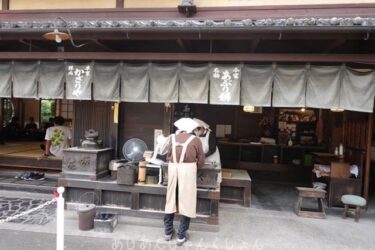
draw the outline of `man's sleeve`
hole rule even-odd
[[[203,149],[202,143],[200,139],[196,137],[194,140],[196,141],[197,149],[197,167],[199,168],[204,166],[205,160],[205,155]]]
[[[45,140],[51,140],[51,130],[49,127],[46,131]]]

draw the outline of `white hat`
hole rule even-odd
[[[197,122],[190,118],[182,118],[178,120],[173,124],[180,130],[188,132],[186,133],[191,133],[195,128],[199,127],[199,124]]]
[[[201,120],[196,118],[192,119],[197,122],[199,125],[199,127],[202,127],[206,129],[209,129],[210,126],[208,124]]]

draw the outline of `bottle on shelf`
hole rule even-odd
[[[293,142],[291,138],[289,138],[288,142],[288,146],[293,146]]]
[[[334,154],[334,155],[338,156],[336,155],[339,155],[339,152],[338,147],[335,147]]]
[[[339,155],[341,158],[344,154],[344,148],[342,142],[339,146]]]

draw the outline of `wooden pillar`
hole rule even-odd
[[[7,10],[9,10],[9,0],[2,0],[2,11]]]
[[[164,136],[166,136],[172,133],[173,129],[173,116],[175,108],[175,105],[173,104],[165,104],[164,106],[164,110],[163,127],[163,132]]]
[[[118,103],[110,103],[111,109],[110,107],[111,112],[110,119],[110,127],[111,145],[115,151],[115,157],[119,157],[119,147],[119,122],[120,108],[120,104]]]
[[[124,0],[116,0],[116,8],[124,8]]]
[[[0,98],[0,133],[2,133],[3,127],[3,118],[4,120],[3,115],[3,100],[4,99]],[[1,142],[2,136],[0,136],[0,144]]]
[[[366,155],[365,167],[364,176],[364,189],[363,191],[364,197],[367,201],[368,200],[369,194],[369,185],[370,177],[371,157],[372,138],[373,120],[373,114],[371,113],[369,114],[368,115],[368,124],[367,128],[368,128],[367,138]]]
[[[239,109],[238,107],[235,106],[233,107],[234,111],[234,117],[232,127],[232,132],[231,130],[232,136],[236,141],[238,138],[238,134],[239,118],[239,112],[243,111],[241,110],[242,106],[241,105]]]

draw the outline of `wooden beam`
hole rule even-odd
[[[250,53],[254,53],[256,49],[257,48],[259,43],[260,43],[260,39],[255,39],[251,42],[250,47]]]
[[[371,161],[371,157],[372,139],[373,119],[373,114],[371,113],[372,114],[368,114],[368,125],[367,127],[368,131],[367,136],[366,155],[365,167],[364,176],[364,197],[368,202],[369,194],[370,175]]]
[[[116,8],[124,8],[124,0],[116,0]]]
[[[339,39],[335,41],[334,40],[331,44],[327,44],[329,45],[324,49],[323,50],[322,52],[324,53],[328,53],[334,50],[343,45],[346,41],[346,39]]]
[[[278,40],[280,32],[278,31],[255,30],[250,32],[249,30],[234,30],[226,32],[218,30],[214,32],[194,31],[183,31],[179,30],[171,31],[130,31],[126,33],[125,32],[113,29],[92,29],[88,30],[74,30],[74,40],[78,42],[80,40],[96,40],[100,39],[101,41],[110,40],[120,41],[131,40],[174,40],[181,39],[185,42],[193,40],[253,40],[257,39],[266,40]],[[326,30],[323,29],[314,31],[300,30],[293,32],[283,32],[282,37],[283,40],[334,40],[338,39],[357,40],[364,41],[367,31],[358,29],[356,30]],[[0,34],[1,40],[17,40],[21,39],[28,40],[45,40],[42,36],[47,31],[39,31],[27,30],[20,32],[0,31]],[[369,40],[375,40],[375,35],[370,32]]]
[[[6,11],[9,10],[9,1],[11,0],[2,0],[2,11]]]
[[[34,48],[40,51],[49,51],[47,50],[46,49],[41,47],[34,44],[33,43],[31,40],[27,41],[26,41],[22,39],[21,39],[17,41],[24,45],[28,46],[29,50],[30,53],[32,50],[32,48]]]
[[[375,3],[367,4],[333,4],[311,5],[291,5],[255,6],[211,7],[201,7],[194,17],[203,20],[207,19],[220,20],[230,19],[232,20],[251,19],[274,18],[286,18],[293,17],[297,18],[312,17],[354,17],[358,16],[365,17],[373,17],[375,10]],[[148,17],[146,19],[181,19],[181,14],[174,8],[134,8],[130,9],[120,8],[113,8],[109,9],[55,9],[33,10],[16,10],[8,11],[0,16],[0,21],[21,20],[41,20],[46,19],[53,20],[57,16],[61,16],[67,19],[117,19],[121,18],[130,19],[136,19]],[[122,1],[116,0],[116,7],[120,5]]]
[[[115,51],[109,47],[96,39],[92,39],[94,40],[90,40],[93,42],[97,45],[104,49],[108,51]]]
[[[302,62],[321,62],[344,63],[375,63],[375,54],[286,54],[268,54],[228,53],[156,53],[142,52],[138,53],[132,52],[0,52],[0,60],[22,60],[78,60],[123,60],[146,61],[174,61],[219,62]]]

